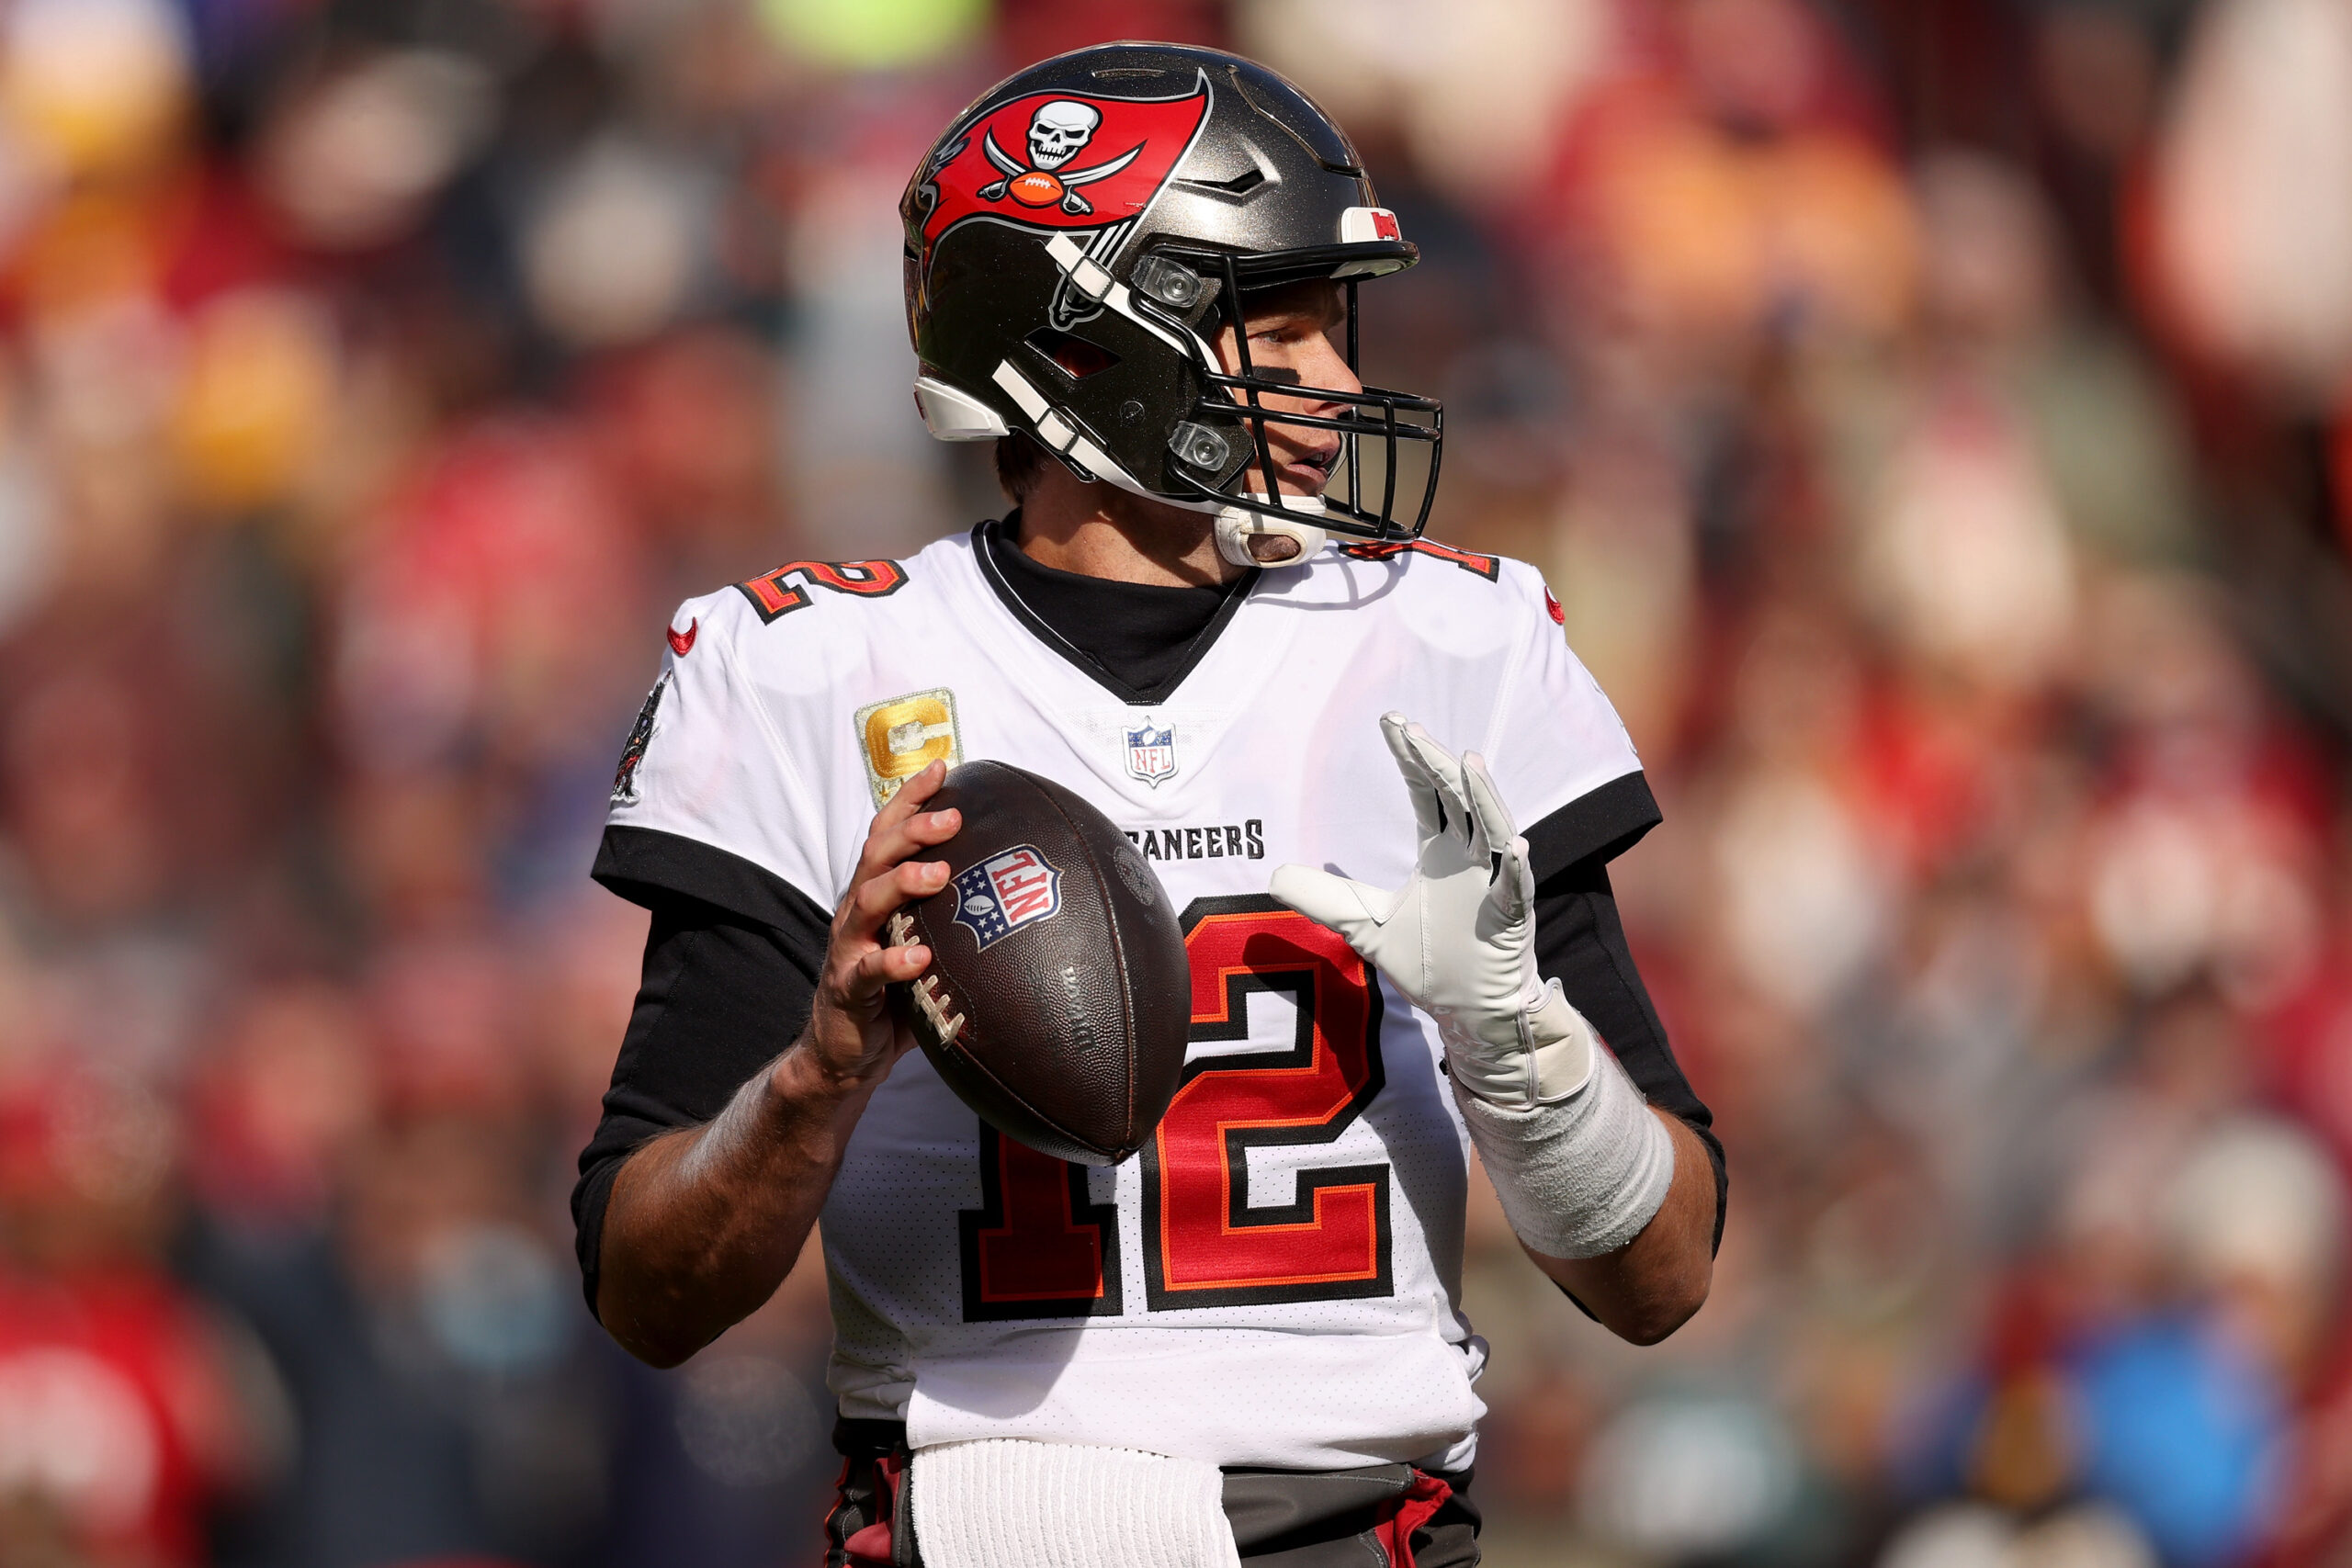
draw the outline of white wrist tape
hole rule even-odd
[[[929,1446],[915,1451],[908,1493],[918,1551],[930,1568],[1238,1568],[1238,1550],[1222,1507],[1222,1473],[1216,1465],[1128,1449],[991,1438]]]
[[[1587,1082],[1565,1101],[1509,1110],[1487,1103],[1454,1080],[1454,1095],[1508,1220],[1523,1243],[1544,1256],[1571,1259],[1600,1256],[1633,1241],[1662,1205],[1673,1179],[1676,1153],[1671,1136],[1609,1050],[1595,1048]]]

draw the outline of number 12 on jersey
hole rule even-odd
[[[1340,937],[1261,895],[1197,899],[1182,916],[1191,969],[1193,1041],[1234,1042],[1249,1038],[1248,998],[1263,992],[1286,996],[1296,1009],[1293,1041],[1279,1049],[1209,1055],[1193,1063],[1152,1141],[1142,1153],[1144,1261],[1148,1311],[1385,1296],[1394,1288],[1387,1165],[1310,1166],[1293,1174],[1288,1202],[1251,1203],[1249,1151],[1332,1144],[1382,1089],[1380,992],[1368,968]],[[1117,1228],[1112,1206],[1089,1201],[1086,1172],[983,1130],[983,1208],[962,1214],[963,1292],[967,1321],[1111,1314],[1121,1312]]]

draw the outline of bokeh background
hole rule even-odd
[[[1576,1314],[1517,1255],[1489,1200],[1475,1212],[1469,1306],[1496,1348],[1478,1488],[1493,1564],[2122,1568],[2352,1562],[2352,1353],[2341,1308],[2352,1111],[2352,3],[2301,0],[6,0],[0,4],[0,1561],[13,1568],[809,1565],[829,1478],[823,1297],[805,1266],[768,1308],[675,1374],[628,1362],[582,1309],[563,1201],[628,1012],[644,918],[585,880],[612,766],[675,600],[791,558],[896,555],[1001,509],[977,455],[928,443],[910,407],[893,206],[918,152],[972,93],[1033,57],[1118,35],[1238,46],[1295,74],[1350,125],[1426,264],[1365,292],[1372,377],[1446,398],[1453,434],[1435,536],[1540,562],[1638,742],[1668,820],[1618,871],[1635,953],[1732,1155],[1733,1203],[1712,1303],[1663,1348],[1632,1351]]]

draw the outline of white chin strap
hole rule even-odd
[[[1317,524],[1270,515],[1241,507],[1227,505],[1216,513],[1215,537],[1220,555],[1229,563],[1243,567],[1305,566],[1322,549],[1329,537],[1327,530]],[[1279,505],[1304,517],[1321,516],[1326,506],[1321,496],[1281,496]],[[1295,550],[1286,555],[1277,547],[1262,555],[1252,549],[1253,540],[1291,541]],[[1253,494],[1250,499],[1262,501],[1264,497]]]

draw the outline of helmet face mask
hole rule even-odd
[[[1221,51],[1166,45],[1120,44],[1073,51],[1016,73],[961,115],[919,166],[900,207],[908,235],[907,294],[910,332],[921,365],[916,398],[934,435],[968,441],[1026,430],[1077,475],[1219,518],[1221,547],[1229,531],[1288,534],[1304,559],[1326,531],[1369,540],[1409,540],[1424,526],[1435,491],[1443,414],[1434,400],[1379,389],[1306,386],[1253,364],[1245,317],[1251,299],[1286,283],[1334,279],[1344,295],[1346,363],[1356,366],[1356,283],[1411,265],[1418,254],[1377,200],[1344,133],[1295,87],[1265,68]],[[1340,450],[1331,495],[1283,494],[1269,426],[1338,432]],[[1230,369],[1217,351],[1226,326],[1236,329]]]
[[[1170,246],[1147,259],[1181,258],[1182,263],[1216,270],[1224,297],[1242,303],[1234,325],[1235,367],[1204,371],[1206,386],[1189,420],[1179,423],[1170,441],[1177,456],[1176,475],[1199,499],[1276,517],[1300,513],[1295,496],[1286,504],[1276,480],[1269,425],[1336,431],[1340,436],[1341,495],[1324,494],[1311,513],[1324,530],[1372,541],[1408,540],[1420,535],[1434,500],[1442,437],[1442,407],[1433,399],[1361,385],[1355,389],[1318,387],[1261,375],[1253,363],[1246,318],[1251,297],[1232,254],[1189,253]],[[1344,360],[1351,373],[1358,368],[1358,306],[1354,278],[1343,282]],[[1417,497],[1401,496],[1405,446],[1419,442],[1429,450]],[[1248,455],[1238,476],[1222,461],[1231,444],[1216,433],[1227,426],[1238,430]],[[1265,408],[1266,398],[1333,405],[1348,412],[1328,414]],[[1372,495],[1364,491],[1367,468],[1376,476]],[[1373,443],[1378,455],[1367,465],[1365,443]],[[1398,516],[1400,499],[1410,508],[1409,518]]]

